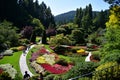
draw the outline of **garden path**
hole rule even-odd
[[[86,56],[85,62],[89,62],[90,61],[90,57],[92,54],[90,51],[87,57]]]
[[[20,69],[23,76],[24,76],[25,72],[26,70],[31,77],[34,75],[30,72],[30,71],[27,65],[26,58],[27,55],[30,49],[34,47],[36,45],[31,45],[29,50],[27,49],[24,54],[23,52],[22,54],[19,61]]]

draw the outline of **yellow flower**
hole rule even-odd
[[[79,49],[81,50],[77,50],[77,53],[84,53],[86,51],[83,49]]]

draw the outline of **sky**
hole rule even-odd
[[[93,11],[99,11],[107,9],[109,9],[109,6],[111,6],[107,3],[103,1],[105,0],[39,0],[40,5],[42,1],[43,2],[52,9],[51,10],[51,11],[54,16],[56,16],[56,15],[71,11],[72,10],[77,10],[75,9],[82,7],[80,8],[85,8],[87,4],[88,5],[91,4],[92,6]]]

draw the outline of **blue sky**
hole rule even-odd
[[[83,8],[87,7],[85,6],[91,4],[92,6],[93,11],[99,11],[107,9],[109,9],[109,4],[105,2],[104,1],[104,0],[39,0],[39,4],[40,3],[43,1],[44,1],[45,4],[50,7],[53,15],[57,15],[63,13],[73,10],[77,10],[76,9],[81,7]]]

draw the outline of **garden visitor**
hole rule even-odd
[[[27,45],[27,50],[29,50],[31,45]]]
[[[23,78],[23,80],[29,80],[30,78],[30,76],[27,72],[26,70]]]

